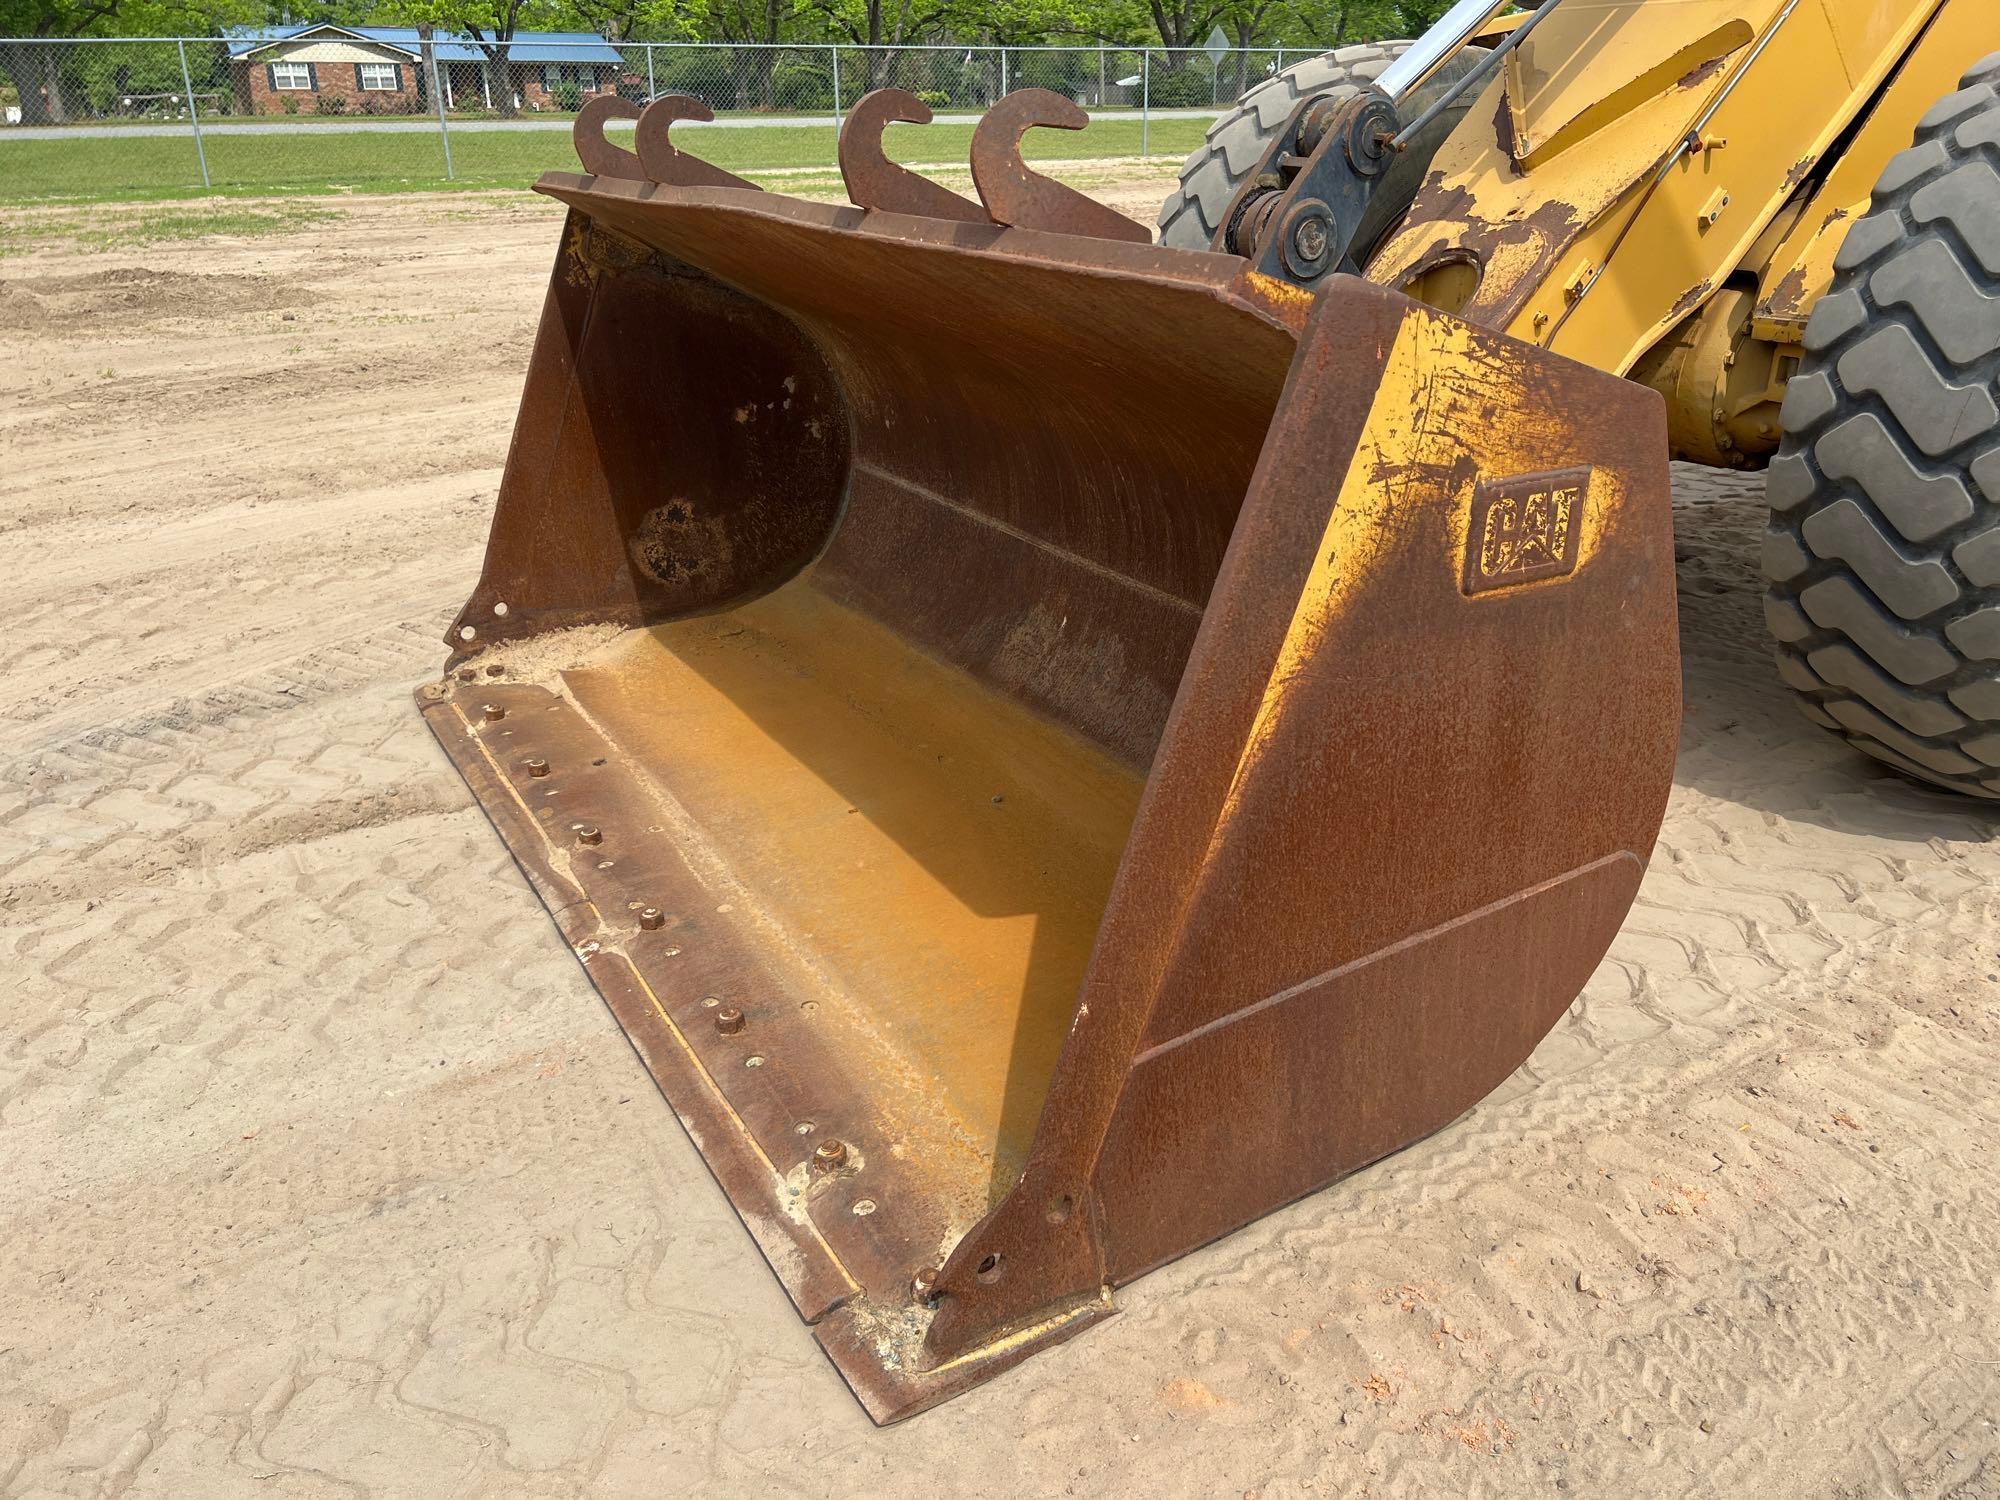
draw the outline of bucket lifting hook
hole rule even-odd
[[[982,117],[975,130],[971,148],[971,173],[978,195],[995,222],[1015,227],[1138,243],[1151,243],[1152,233],[1145,227],[1084,194],[1029,169],[1021,157],[1022,135],[1036,125],[1080,131],[1089,124],[1088,114],[1073,101],[1046,89],[1032,88],[1009,93]]]
[[[640,114],[639,106],[614,94],[592,96],[581,107],[573,124],[572,138],[577,155],[586,172],[592,175],[638,181],[645,181],[645,173],[638,156],[633,152],[610,144],[605,136],[605,124],[612,119],[638,119]]]
[[[851,202],[859,207],[946,220],[984,224],[992,222],[986,208],[886,158],[881,141],[889,122],[929,124],[933,117],[932,110],[913,94],[900,88],[886,87],[869,92],[852,107],[838,137],[838,163]]]
[[[758,185],[678,149],[668,137],[673,124],[680,120],[713,121],[713,110],[700,100],[687,95],[665,94],[653,100],[639,115],[635,133],[635,148],[645,176],[660,184],[681,187],[727,187],[761,191]]]

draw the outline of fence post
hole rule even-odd
[[[1002,46],[999,50],[1000,74],[1000,94],[1003,98],[1009,91],[1009,79],[1008,58],[1006,46]]]
[[[190,121],[194,142],[196,146],[202,182],[205,189],[212,186],[198,119],[198,107],[192,88],[191,77],[185,51],[185,41],[177,41],[177,47],[184,85],[185,95],[190,113]]]
[[[834,118],[837,134],[842,124],[841,83],[838,44],[830,44],[829,49],[831,56],[831,73],[833,93]]]
[[[1107,79],[1105,44],[1101,43],[1098,48],[1099,78],[1099,88],[1097,98],[1097,105],[1100,110],[1107,106]]]
[[[440,136],[446,180],[456,180],[448,134],[446,104],[433,42],[429,26],[424,26],[420,31],[423,52],[429,76],[430,88],[440,130]]]
[[[1280,45],[1276,50],[1276,63],[1274,73],[1282,73],[1284,68],[1284,48]]]
[[[647,73],[647,91],[649,100],[658,97],[655,79],[654,56],[654,45],[648,42],[645,46]]]
[[[1142,138],[1141,151],[1142,159],[1149,158],[1150,154],[1149,142],[1150,128],[1150,47],[1142,51]]]

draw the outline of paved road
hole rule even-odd
[[[388,120],[357,120],[336,125],[295,119],[203,122],[204,136],[320,134],[357,132],[434,134],[439,127],[433,117]],[[0,143],[73,139],[151,138],[181,133],[180,123],[69,126],[37,128],[0,128]],[[485,119],[448,122],[449,133],[570,131],[573,122],[571,116],[525,119]],[[830,115],[763,116],[749,115],[678,125],[677,130],[827,126],[837,122]],[[1216,117],[1220,109],[1151,110],[1152,119]],[[975,125],[979,113],[953,113],[934,116],[933,124]],[[1133,120],[1141,117],[1129,110],[1095,112],[1093,120]]]

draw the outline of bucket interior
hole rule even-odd
[[[1009,1181],[1027,1149],[1142,786],[1139,772],[826,595],[808,575],[727,613],[626,632],[567,681],[578,702],[697,824],[734,879],[733,923],[796,951],[820,983],[787,1003],[822,1006],[892,1049],[953,1130]]]
[[[831,1068],[931,1147],[962,1229],[1015,1180],[1034,1132],[1153,756],[1290,363],[1293,334],[1221,295],[1237,263],[1040,235],[1020,254],[987,253],[1000,230],[910,222],[893,232],[851,210],[765,205],[748,192],[639,202],[563,192],[582,209],[671,260],[600,289],[588,336],[631,344],[578,355],[583,370],[650,371],[666,340],[632,333],[701,318],[729,409],[698,381],[647,376],[646,393],[679,392],[644,425],[647,481],[627,515],[664,505],[702,511],[729,467],[711,461],[718,427],[737,442],[769,419],[774,443],[824,438],[838,473],[798,466],[801,513],[827,518],[812,561],[780,578],[759,570],[724,608],[626,631],[564,678],[575,701],[658,796],[726,894],[713,914],[764,956],[755,1004],[810,1014]],[[716,557],[729,557],[745,511],[722,497]],[[738,390],[746,370],[763,371],[770,390]],[[602,422],[590,442],[611,447],[620,426]],[[749,363],[728,356],[734,340],[759,349]]]

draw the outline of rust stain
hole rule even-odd
[[[1676,323],[1700,307],[1710,294],[1712,289],[1709,281],[1705,279],[1684,292],[1669,311],[1667,317],[1670,322]]]
[[[1769,314],[1784,315],[1796,312],[1801,307],[1807,291],[1807,268],[1799,265],[1781,279],[1763,305],[1763,311]]]
[[[1488,269],[1479,288],[1457,315],[1479,325],[1503,329],[1545,281],[1549,270],[1585,227],[1573,205],[1559,199],[1550,199],[1525,217],[1483,224],[1475,218],[1475,196],[1459,183],[1446,184],[1434,177],[1412,206],[1409,224],[1435,223],[1442,233],[1399,277],[1404,288],[1453,260],[1469,256]],[[1534,254],[1524,265],[1508,267],[1506,275],[1492,275],[1498,250],[1517,245],[1533,246]]]
[[[1507,89],[1502,89],[1499,94],[1494,124],[1495,142],[1505,158],[1512,175],[1519,177],[1525,175],[1519,159],[1518,139]]]
[[[1726,54],[1711,58],[1693,68],[1678,80],[1677,87],[1684,89],[1696,87],[1720,73],[1729,59]]]

